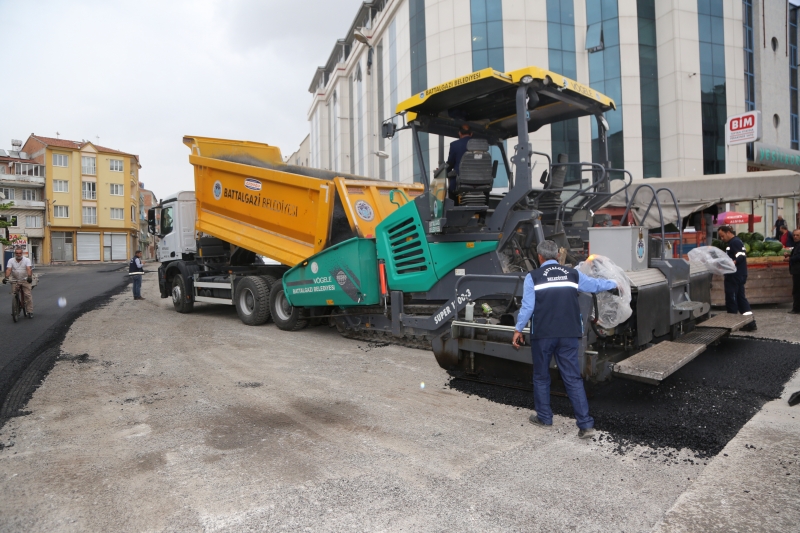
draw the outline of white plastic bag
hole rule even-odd
[[[590,277],[606,279],[615,281],[619,292],[619,297],[606,291],[597,293],[597,303],[598,311],[597,324],[604,329],[611,329],[624,322],[632,315],[631,303],[631,283],[623,269],[619,267],[610,259],[604,256],[596,255],[591,255],[587,260],[577,265],[577,270]]]
[[[692,249],[688,253],[688,257],[690,261],[701,262],[707,267],[709,271],[715,274],[721,275],[733,273],[737,271],[735,264],[728,256],[726,252],[715,247],[711,246],[705,246]]]

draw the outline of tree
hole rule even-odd
[[[11,226],[11,223],[1,220],[0,221],[0,243],[4,246],[10,246],[11,242],[7,238],[7,227]],[[7,203],[0,203],[0,214],[4,211],[8,211],[14,204],[12,201]]]

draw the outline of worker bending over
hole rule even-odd
[[[538,245],[537,250],[541,267],[529,273],[525,278],[523,299],[512,341],[513,346],[517,348],[524,343],[522,331],[532,316],[531,333],[531,346],[533,365],[533,393],[536,413],[528,418],[532,424],[544,427],[552,425],[552,410],[550,404],[550,385],[549,362],[554,356],[574,412],[579,429],[578,438],[591,438],[594,434],[594,420],[589,414],[588,403],[579,366],[578,353],[581,340],[584,334],[578,296],[578,291],[592,293],[617,289],[617,283],[611,280],[592,278],[572,268],[561,265],[556,261],[559,251],[556,242],[547,240]]]

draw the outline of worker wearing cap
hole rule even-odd
[[[18,291],[22,291],[26,310],[29,318],[33,318],[32,281],[32,264],[29,258],[24,257],[22,247],[16,246],[14,252],[14,256],[8,261],[3,280],[4,285],[10,277],[15,283],[12,290],[12,294],[16,295]]]
[[[456,188],[456,177],[459,171],[461,159],[467,150],[467,145],[472,136],[472,130],[468,124],[463,124],[459,130],[459,139],[451,143],[447,160],[448,182],[448,190],[450,198],[455,200]],[[451,171],[455,171],[453,177],[449,176]]]
[[[724,285],[726,308],[728,313],[748,316],[753,314],[749,303],[745,295],[745,286],[748,275],[744,243],[736,236],[732,227],[728,225],[723,225],[718,228],[717,232],[720,239],[726,243],[726,252],[736,266],[736,272],[724,275]],[[755,319],[743,327],[742,331],[757,331]]]
[[[541,267],[526,275],[522,303],[512,341],[513,346],[518,349],[525,342],[522,332],[531,317],[531,346],[533,365],[533,389],[536,414],[530,416],[529,421],[536,426],[545,427],[551,426],[553,415],[550,403],[550,382],[549,365],[551,358],[555,358],[579,427],[579,439],[591,438],[594,434],[594,419],[590,416],[578,358],[579,347],[584,333],[577,291],[592,293],[617,289],[616,281],[589,277],[575,269],[561,265],[556,260],[559,250],[555,242],[547,240],[540,243],[537,248]]]

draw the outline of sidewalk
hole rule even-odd
[[[659,533],[678,532],[797,531],[800,514],[800,406],[789,407],[787,400],[789,396],[800,389],[800,371],[786,385],[781,398],[767,403],[762,408],[709,464],[698,478],[677,500],[654,530]],[[800,316],[786,314],[792,304],[784,304],[776,306],[758,306],[754,309],[759,331],[738,335],[800,343]]]

